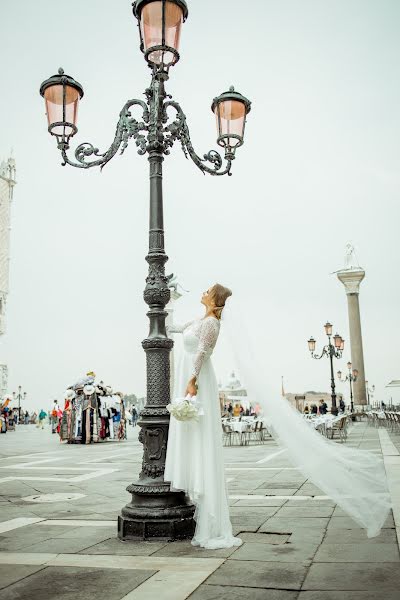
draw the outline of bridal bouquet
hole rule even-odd
[[[198,417],[204,414],[204,412],[201,403],[198,401],[196,396],[187,395],[185,398],[176,398],[172,403],[168,404],[166,408],[170,413],[173,416],[179,421],[198,421]]]

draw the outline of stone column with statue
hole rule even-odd
[[[345,267],[336,273],[338,278],[344,285],[347,297],[351,352],[351,360],[353,367],[358,370],[358,375],[356,380],[353,385],[354,397],[354,401],[355,407],[368,405],[365,381],[365,373],[362,334],[360,312],[359,297],[360,284],[365,276],[365,271],[359,264],[356,255],[354,246],[349,243],[346,246]]]

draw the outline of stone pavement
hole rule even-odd
[[[394,517],[390,515],[379,537],[368,540],[363,530],[290,464],[284,451],[271,440],[260,446],[224,448],[233,526],[244,542],[240,548],[210,551],[192,547],[188,541],[167,543],[151,542],[132,543],[118,541],[116,521],[120,508],[130,499],[125,489],[139,474],[141,459],[141,445],[137,440],[138,429],[127,431],[131,438],[126,442],[86,446],[61,444],[48,428],[42,431],[30,426],[19,426],[16,431],[0,436],[0,599],[5,600],[27,599],[32,600],[85,600],[100,597],[105,600],[244,600],[400,600],[400,558],[395,522],[400,535],[400,437],[383,429],[376,429],[363,422],[352,427],[347,443],[384,455],[394,502]]]

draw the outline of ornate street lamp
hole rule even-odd
[[[324,355],[330,359],[331,385],[331,392],[332,404],[331,413],[337,416],[338,412],[336,401],[335,383],[333,365],[333,358],[341,358],[344,347],[344,339],[337,333],[333,337],[334,345],[331,341],[333,325],[328,322],[323,326],[328,337],[328,344],[324,346],[320,355],[315,354],[316,341],[312,336],[308,341],[308,347],[312,358],[320,360]]]
[[[24,402],[26,398],[26,391],[25,393],[24,391],[22,395],[22,386],[20,384],[18,387],[18,394],[15,392],[13,392],[13,399],[14,403],[17,399],[18,401],[18,424],[20,424],[21,420],[21,399],[23,398]]]
[[[354,411],[353,394],[353,382],[356,382],[358,377],[358,369],[352,369],[352,364],[350,361],[347,363],[348,373],[343,379],[342,376],[342,372],[338,370],[337,374],[339,381],[344,383],[349,381],[350,390],[351,410],[352,416],[352,420],[355,421],[355,416],[353,415]]]
[[[56,137],[63,164],[85,169],[98,166],[102,169],[118,151],[124,152],[130,140],[134,140],[139,155],[147,154],[150,165],[150,212],[149,251],[146,257],[149,267],[143,298],[148,305],[149,336],[141,343],[146,353],[147,383],[147,402],[140,415],[140,440],[143,444],[143,463],[139,479],[126,488],[132,495],[132,501],[122,509],[118,524],[118,534],[121,539],[147,539],[154,538],[171,539],[192,537],[194,508],[182,492],[171,491],[169,482],[164,481],[165,460],[168,436],[169,412],[165,409],[170,400],[170,353],[174,342],[167,336],[165,322],[167,315],[165,307],[171,298],[164,266],[168,259],[164,247],[163,203],[162,194],[162,162],[176,141],[180,144],[186,157],[191,159],[202,172],[217,176],[230,175],[236,149],[243,144],[246,117],[251,107],[250,101],[232,88],[213,100],[212,108],[217,120],[217,142],[224,150],[224,158],[214,149],[201,157],[194,150],[184,112],[165,90],[170,68],[178,62],[181,28],[189,13],[185,0],[137,0],[133,5],[133,13],[139,26],[140,46],[152,74],[150,86],[145,90],[146,100],[134,99],[127,101],[120,112],[115,137],[108,150],[101,152],[93,144],[86,142],[79,145],[74,152],[75,161],[68,156],[70,138],[77,133],[77,113],[79,101],[83,96],[83,87],[61,70],[41,85],[40,92],[45,99],[50,133]],[[139,110],[139,117],[134,116],[134,110]]]

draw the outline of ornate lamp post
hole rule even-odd
[[[231,88],[213,100],[211,107],[217,122],[217,144],[224,149],[224,160],[219,152],[212,150],[200,157],[193,148],[185,115],[179,104],[164,90],[170,69],[180,58],[178,50],[182,25],[188,17],[188,9],[185,0],[138,0],[131,5],[139,27],[140,46],[152,74],[150,86],[145,90],[145,101],[137,99],[128,100],[121,110],[114,139],[108,150],[101,152],[92,143],[84,142],[76,148],[73,161],[68,155],[70,140],[77,132],[78,103],[83,96],[83,87],[62,70],[42,83],[39,91],[45,100],[49,131],[55,137],[62,157],[62,164],[86,169],[97,166],[103,168],[117,152],[123,153],[132,137],[140,155],[147,155],[150,166],[150,210],[149,251],[146,257],[149,267],[143,298],[148,305],[149,336],[141,343],[146,353],[147,377],[147,404],[141,412],[139,440],[143,443],[143,462],[139,480],[126,488],[132,495],[132,501],[123,508],[118,525],[118,534],[121,539],[140,539],[157,538],[170,539],[190,537],[193,532],[193,507],[182,492],[173,492],[163,477],[169,425],[169,414],[166,407],[170,400],[170,353],[174,342],[167,337],[165,322],[167,315],[165,308],[171,298],[164,266],[168,259],[164,249],[163,201],[162,194],[162,162],[175,142],[179,142],[185,155],[190,158],[202,172],[212,175],[230,175],[237,148],[243,144],[246,118],[251,105],[249,100]],[[133,116],[134,110],[139,110],[139,118]]]
[[[350,361],[347,363],[348,373],[343,379],[342,376],[342,372],[338,370],[337,374],[339,381],[344,383],[349,381],[350,391],[351,409],[351,413],[354,413],[353,392],[353,382],[356,382],[358,377],[358,369],[352,369],[352,364]],[[355,417],[352,416],[352,420],[355,420]]]
[[[333,335],[333,345],[331,341],[332,335],[332,325],[328,321],[324,326],[326,335],[328,336],[328,344],[324,346],[320,355],[315,354],[316,341],[312,336],[308,341],[308,346],[312,358],[317,359],[321,359],[324,355],[330,359],[331,383],[331,390],[332,406],[331,410],[332,414],[336,415],[338,414],[338,410],[336,402],[336,397],[334,373],[333,366],[333,358],[341,358],[344,347],[344,339],[338,334]]]
[[[18,424],[20,424],[21,420],[21,399],[23,398],[24,402],[26,398],[26,392],[22,393],[21,394],[22,386],[18,386],[18,394],[15,392],[13,392],[13,399],[14,403],[17,399],[18,401]]]

